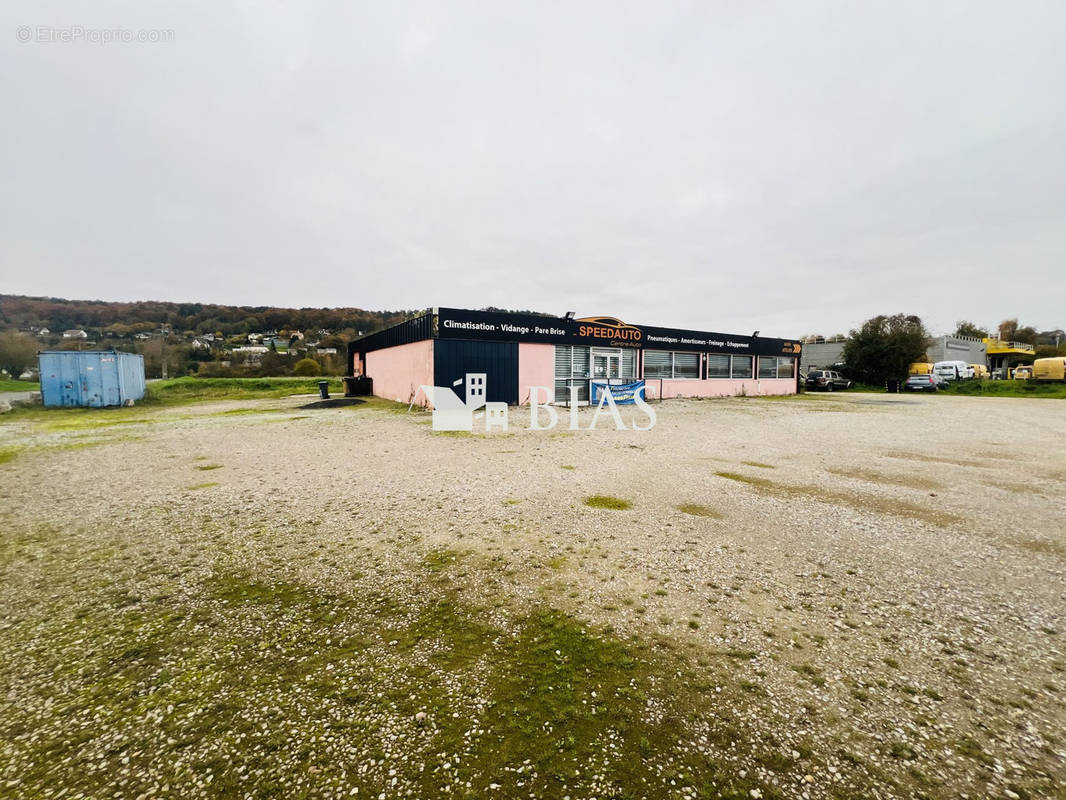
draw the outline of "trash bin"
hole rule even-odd
[[[343,377],[342,379],[344,386],[344,397],[352,397],[356,396],[356,384],[357,378],[353,377]]]
[[[318,381],[318,386],[321,399],[329,399],[328,385],[328,381]]]
[[[887,393],[898,393],[900,381],[891,381],[891,380],[887,382]]]

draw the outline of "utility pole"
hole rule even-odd
[[[165,325],[160,328],[161,336],[161,379],[168,379],[168,372],[166,354],[166,340],[170,331]]]

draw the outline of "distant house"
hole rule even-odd
[[[36,335],[41,337],[50,335],[50,330],[47,328],[41,328],[36,331]]]
[[[197,337],[192,340],[191,346],[196,349],[211,349],[211,341],[206,339],[205,337]]]
[[[324,348],[317,348],[316,352],[321,355],[333,355],[337,354],[337,348],[329,347]]]
[[[69,329],[64,331],[63,338],[68,339],[88,339],[88,334],[84,330],[78,329]]]
[[[142,333],[135,334],[134,338],[140,340],[146,340],[151,338],[151,334],[142,332]]]
[[[260,362],[264,354],[268,353],[270,348],[260,345],[243,345],[232,348],[232,353],[237,354],[244,354],[247,358],[248,363],[256,364]]]

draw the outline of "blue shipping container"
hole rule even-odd
[[[100,351],[43,351],[38,354],[41,392],[44,406],[93,407],[118,406],[139,400],[145,396],[145,377],[143,356],[114,350]]]

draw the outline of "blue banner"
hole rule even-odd
[[[600,403],[604,390],[609,390],[615,404],[634,404],[638,393],[641,399],[645,399],[645,380],[640,380],[621,384],[608,385],[604,383],[593,381],[591,385],[592,389],[591,404],[597,407]]]

